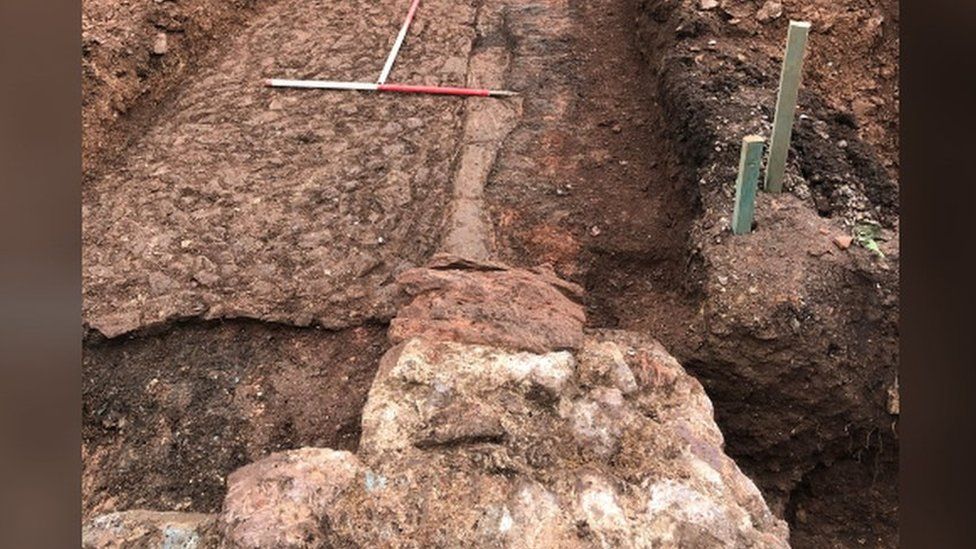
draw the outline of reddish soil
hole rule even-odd
[[[198,64],[200,57],[214,45],[235,34],[260,2],[256,0],[183,0],[179,1],[139,0],[85,0],[82,12],[82,114],[83,170],[88,178],[109,159],[113,159],[137,133],[139,124],[152,116],[155,105],[170,94]]]
[[[829,108],[854,120],[857,136],[875,149],[885,167],[897,178],[898,164],[898,86],[899,16],[897,0],[850,0],[843,2],[832,0],[722,0],[709,14],[717,24],[717,31],[701,37],[719,41],[711,48],[705,41],[702,51],[714,50],[741,53],[752,61],[765,57],[775,68],[781,61],[785,38],[785,27],[789,19],[807,21],[812,23],[803,78],[805,87],[823,98]],[[767,18],[778,12],[782,15],[773,19]],[[778,71],[771,75],[778,78]]]
[[[858,0],[841,3],[832,0],[800,1],[783,1],[784,13],[793,19],[810,21],[815,29],[806,64],[809,68],[804,74],[807,84],[826,100],[829,107],[840,114],[853,116],[859,138],[873,147],[892,177],[897,178],[899,163],[899,5],[896,0]],[[758,29],[763,43],[772,44],[768,53],[778,60],[781,47],[777,42],[782,30],[766,24]]]
[[[361,412],[381,355],[386,349],[385,326],[364,326],[340,332],[280,327],[249,321],[177,325],[163,334],[131,340],[125,339],[86,345],[83,366],[83,510],[86,516],[112,510],[143,508],[212,512],[220,508],[227,474],[274,451],[312,446],[351,450],[358,448]]]
[[[652,94],[656,84],[634,43],[633,7],[576,5],[546,10],[508,6],[511,19],[520,23],[507,29],[515,51],[510,77],[516,87],[525,90],[524,120],[507,140],[485,189],[494,217],[500,258],[526,266],[550,261],[559,274],[586,286],[589,296],[589,324],[602,327],[615,326],[602,296],[624,292],[625,287],[646,295],[644,317],[658,319],[693,314],[685,308],[692,305],[683,282],[686,243],[695,208],[693,188],[672,145],[662,113]],[[684,329],[668,321],[657,328],[681,333]]]

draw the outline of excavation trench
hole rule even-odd
[[[897,276],[890,265],[856,248],[840,254],[830,238],[869,218],[888,228],[897,227],[897,182],[887,176],[883,165],[891,165],[887,141],[868,131],[889,123],[891,111],[874,111],[866,118],[836,110],[831,86],[851,76],[812,68],[811,89],[803,94],[791,172],[792,196],[760,198],[757,236],[732,239],[728,227],[739,138],[752,132],[768,135],[778,64],[776,24],[731,23],[728,11],[700,12],[690,3],[645,1],[606,4],[549,2],[543,11],[506,5],[505,31],[514,52],[509,77],[515,88],[528,88],[521,122],[506,140],[485,186],[499,256],[516,265],[552,264],[558,273],[586,287],[590,326],[628,329],[658,338],[703,382],[715,406],[730,455],[758,482],[773,509],[790,521],[796,547],[860,544],[897,546],[897,385]],[[819,38],[823,49],[844,57],[843,34],[856,30],[846,22],[838,37]],[[837,9],[825,4],[787,9],[822,21]],[[878,74],[884,75],[893,49],[886,40]],[[857,39],[856,48],[878,47]],[[885,250],[897,262],[897,246]]]
[[[292,28],[291,16],[327,35],[356,20],[364,42],[382,42],[393,6],[322,6],[324,17],[301,3],[281,1],[278,16],[256,25],[235,43],[261,71],[231,58],[168,107],[181,118],[161,124],[131,151],[129,168],[86,191],[91,209],[113,195],[101,211],[87,215],[87,314],[120,336],[139,326],[189,316],[216,319],[170,325],[160,334],[85,343],[84,506],[86,514],[135,507],[212,512],[220,508],[226,474],[273,451],[304,446],[356,449],[361,408],[384,349],[395,276],[443,249],[527,267],[549,262],[558,274],[585,287],[588,322],[592,328],[621,328],[652,336],[662,342],[708,390],[730,454],[756,481],[775,510],[790,521],[796,547],[864,541],[890,547],[897,538],[896,440],[884,400],[897,358],[897,303],[873,290],[881,275],[863,270],[864,256],[852,261],[822,251],[820,228],[836,229],[850,210],[843,177],[813,182],[808,202],[760,202],[759,228],[803,236],[793,252],[786,243],[764,251],[751,240],[732,241],[723,232],[727,190],[733,178],[737,136],[764,129],[748,125],[761,114],[721,103],[736,91],[761,104],[769,99],[775,63],[755,50],[738,63],[735,51],[707,54],[710,36],[725,32],[673,2],[621,0],[599,4],[566,0],[477,2],[457,7],[430,1],[428,20],[448,20],[448,30],[421,22],[403,52],[404,81],[438,77],[439,83],[518,89],[523,96],[510,102],[285,92],[239,91],[241,83],[268,69],[287,77],[322,76],[307,66],[330,67],[330,77],[355,79],[376,53],[339,39],[320,49],[312,33]],[[887,180],[853,130],[824,106],[806,111],[852,145],[841,159],[817,141],[824,128],[807,121],[798,132],[802,175],[822,165],[863,175],[868,202],[886,223],[895,218]],[[753,295],[748,271],[779,262],[763,283],[793,277],[813,288],[795,308],[720,296]],[[140,198],[124,185],[141,180],[154,194],[142,220],[119,223],[116,213]],[[160,263],[142,259],[160,241],[177,260]],[[333,331],[221,318],[237,314],[288,324],[329,326]],[[249,237],[240,242],[199,229],[215,225]],[[759,327],[738,321],[759,314],[770,321]],[[209,162],[217,176],[204,182],[200,164]],[[203,135],[177,135],[188,124]],[[117,238],[136,233],[136,242],[119,244]],[[798,337],[796,323],[815,328]],[[185,208],[205,216],[179,218]],[[793,289],[770,285],[770,294]],[[226,106],[235,116],[215,116]]]

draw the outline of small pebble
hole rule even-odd
[[[155,38],[152,48],[152,52],[156,55],[163,55],[167,53],[168,49],[168,39],[166,33],[158,33]]]

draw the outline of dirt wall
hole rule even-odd
[[[700,213],[690,232],[688,292],[700,295],[697,325],[668,344],[709,390],[731,454],[755,477],[774,506],[791,520],[797,547],[869,540],[883,546],[897,545],[897,495],[894,488],[897,464],[898,263],[898,192],[891,132],[896,123],[897,25],[894,3],[706,2],[639,0],[638,38],[648,63],[658,75],[658,96],[699,199]],[[728,230],[740,140],[749,133],[769,136],[787,20],[813,19],[805,84],[788,167],[787,192],[780,196],[759,193],[755,232],[734,238]],[[881,256],[857,245],[846,247],[843,239],[865,224],[878,224]],[[850,106],[871,93],[877,89],[880,107],[860,112]],[[843,488],[861,484],[883,488],[852,493]],[[815,508],[858,509],[856,513],[811,512]],[[880,15],[883,19],[865,39],[860,33]],[[630,327],[648,321],[626,316],[619,321]],[[857,80],[871,79],[868,92]]]

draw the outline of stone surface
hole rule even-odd
[[[722,436],[714,422],[711,405],[702,388],[657,342],[621,332],[589,334],[574,353],[567,350],[536,354],[454,342],[409,339],[387,352],[364,410],[362,440],[358,457],[312,449],[275,455],[231,475],[223,518],[230,547],[460,547],[786,547],[786,524],[772,516],[755,486],[722,451]]]
[[[756,17],[759,22],[767,22],[779,18],[783,12],[783,7],[782,2],[774,0],[767,0],[760,8],[757,12]]]
[[[558,278],[549,270],[523,270],[492,263],[468,261],[447,255],[438,255],[429,267],[407,270],[396,279],[400,287],[413,301],[401,308],[391,324],[389,336],[395,344],[419,335],[428,339],[490,344],[503,348],[536,352],[578,348],[582,341],[585,314],[581,305],[573,300],[581,296],[581,288]]]
[[[157,33],[157,34],[154,40],[152,50],[155,55],[165,55],[168,51],[168,39],[166,33]]]
[[[227,494],[216,527],[210,517],[198,517],[205,533],[185,527],[175,532],[167,526],[123,528],[124,520],[100,517],[101,547],[130,547],[132,541],[168,535],[185,548],[220,537],[221,548],[388,547],[787,547],[788,531],[785,523],[773,516],[757,488],[723,451],[723,437],[713,419],[713,408],[701,385],[655,340],[622,331],[584,333],[580,289],[543,269],[531,271],[439,254],[427,268],[407,271],[398,280],[401,291],[412,297],[391,325],[390,337],[398,344],[383,356],[362,412],[362,433],[357,454],[313,447],[277,453],[235,471],[227,479]]]
[[[304,448],[297,450],[278,453],[237,470],[228,477],[228,491],[221,520],[226,528],[226,543],[235,547],[322,547],[327,541],[321,525],[326,512],[338,494],[359,474],[359,462],[352,454],[325,449]]]
[[[111,338],[190,318],[213,319],[247,318],[299,326],[318,325],[337,330],[372,319],[386,322],[396,312],[389,294],[396,273],[425,263],[442,243],[441,225],[449,212],[456,150],[463,144],[465,101],[427,95],[316,93],[266,88],[259,83],[268,77],[349,80],[364,79],[363,67],[381,67],[406,9],[398,0],[333,2],[325,0],[282,0],[261,10],[244,30],[221,38],[222,48],[155,113],[154,122],[127,148],[117,167],[94,176],[82,189],[83,322],[87,328]],[[400,82],[464,86],[465,75],[439,71],[450,58],[468,58],[474,37],[475,6],[453,2],[426,2],[392,74]],[[170,62],[182,38],[169,36],[168,53],[159,60]],[[153,35],[146,37],[146,49],[153,47]]]
[[[834,244],[841,250],[845,250],[849,248],[853,242],[853,238],[848,235],[838,235],[833,240]]]
[[[218,547],[220,539],[215,516],[206,514],[134,510],[107,514],[96,517],[82,527],[82,548],[87,549],[119,549],[157,547],[168,549],[201,549]]]

